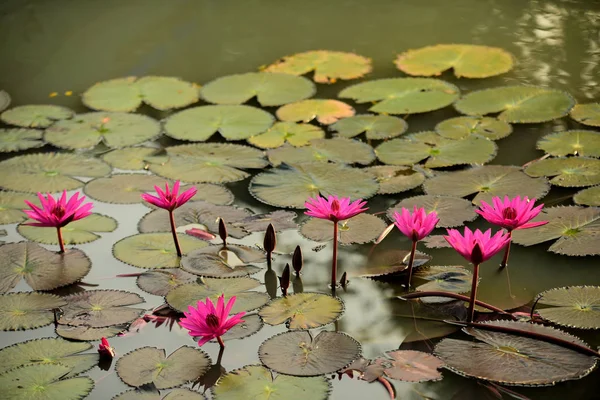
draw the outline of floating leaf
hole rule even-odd
[[[165,389],[175,387],[197,379],[207,371],[211,363],[209,358],[202,350],[187,346],[182,346],[167,357],[165,350],[152,347],[142,347],[124,355],[117,362],[115,368],[119,377],[128,385],[136,387],[152,383],[159,389]]]
[[[491,199],[495,196],[503,197],[508,195],[511,199],[517,195],[540,199],[548,193],[550,186],[545,178],[531,178],[521,171],[521,167],[493,165],[477,167],[459,171],[440,174],[426,181],[423,186],[425,192],[430,195],[444,195],[464,197],[477,193],[472,202],[478,206],[482,200],[491,204]]]
[[[125,77],[99,82],[95,84],[84,92],[82,96],[82,101],[87,107],[98,110],[118,112],[130,112],[135,110],[141,105],[142,101],[138,88],[135,83],[136,77]]]
[[[225,249],[222,245],[213,245],[196,250],[189,255],[195,254],[198,255],[203,254],[212,255],[230,259],[232,262],[251,263],[266,263],[266,254],[262,249],[242,245],[228,244]]]
[[[66,304],[65,300],[57,296],[45,293],[29,292],[18,292],[0,295],[0,330],[6,331],[13,330],[32,329],[48,325],[54,321],[54,314],[53,310],[63,306]]]
[[[447,336],[455,332],[459,329],[456,325],[449,324],[445,321],[458,321],[466,319],[466,309],[463,301],[457,301],[431,305],[420,301],[408,301],[400,299],[395,299],[390,302],[391,309],[388,313],[391,322],[395,328],[401,327],[403,335],[407,335],[402,342],[407,343],[426,340]]]
[[[198,100],[198,89],[196,85],[192,83],[184,81],[178,78],[161,76],[147,76],[138,80],[136,84],[139,90],[141,99],[145,103],[158,110],[169,110],[175,108],[181,108],[197,102]]]
[[[370,257],[367,264],[359,268],[354,274],[356,276],[371,278],[375,278],[398,273],[404,271],[408,265],[410,255],[410,251],[400,250],[393,249],[375,253],[373,257]],[[417,251],[415,254],[414,264],[413,265],[415,268],[423,265],[430,261],[432,257],[424,253]]]
[[[322,129],[314,125],[290,122],[277,122],[264,133],[248,138],[248,142],[253,145],[262,148],[276,148],[282,146],[286,143],[292,146],[298,147],[310,144],[312,140],[324,138],[325,134]]]
[[[267,229],[269,225],[273,225],[275,231],[277,232],[289,229],[294,229],[298,227],[294,220],[298,215],[292,211],[278,210],[270,213],[253,215],[251,215],[233,224],[248,232],[263,232]]]
[[[0,129],[0,153],[16,152],[17,151],[41,147],[45,144],[42,140],[42,136],[43,132],[35,129]]]
[[[387,358],[378,358],[373,362],[385,368],[383,373],[389,378],[406,382],[414,382],[437,381],[442,379],[442,374],[437,370],[445,364],[441,360],[431,354],[419,351],[409,350],[386,351]]]
[[[67,108],[54,105],[23,105],[4,111],[0,116],[0,120],[8,124],[26,128],[45,128],[51,125],[56,121],[70,118],[74,115],[73,111]]]
[[[351,138],[365,132],[367,140],[379,140],[393,138],[403,134],[408,128],[406,121],[400,118],[387,115],[372,115],[366,114],[364,115],[357,115],[347,118],[342,119],[330,126],[330,129],[336,132],[338,136]]]
[[[413,189],[421,185],[425,180],[425,176],[421,173],[416,171],[409,167],[397,166],[381,166],[367,167],[364,171],[371,173],[376,179],[380,186],[379,189],[378,194],[393,194],[402,192]]]
[[[535,386],[551,386],[558,382],[581,378],[589,374],[596,365],[596,359],[564,347],[543,341],[521,336],[472,328],[463,330],[480,341],[475,343],[471,340],[443,339],[435,348],[435,354],[446,363],[446,367],[461,375],[495,382],[506,385]],[[493,325],[519,329],[552,336],[585,346],[584,342],[574,336],[550,327],[526,322],[502,321],[488,322]]]
[[[297,376],[318,376],[332,373],[346,366],[360,356],[361,349],[359,343],[353,338],[343,333],[322,331],[314,337],[309,332],[304,330],[281,333],[264,341],[259,348],[259,357],[262,363],[269,368],[279,373]]]
[[[455,103],[455,108],[463,114],[479,116],[491,113],[500,113],[497,119],[511,123],[536,123],[549,121],[567,115],[576,102],[570,94],[559,90],[533,86],[505,86],[471,92]]]
[[[475,213],[475,208],[470,201],[460,198],[448,196],[441,196],[423,195],[407,198],[403,200],[387,211],[387,215],[392,221],[394,218],[394,212],[400,212],[401,208],[406,208],[412,212],[414,207],[420,208],[424,208],[427,213],[435,211],[440,220],[436,226],[443,228],[462,226],[465,222],[474,220],[479,215]]]
[[[311,329],[323,326],[333,322],[339,318],[343,312],[344,306],[342,302],[337,298],[323,294],[315,293],[298,293],[275,299],[260,310],[259,314],[264,321],[270,325],[277,325],[285,323],[288,329],[292,330],[305,329]]]
[[[139,390],[135,389],[126,391],[112,398],[112,400],[205,400],[205,396],[201,393],[185,388],[179,388],[172,390],[163,397],[157,390],[155,391]]]
[[[258,272],[261,268],[248,264],[235,262],[227,257],[227,250],[223,250],[221,255],[203,254],[196,251],[192,252],[182,259],[181,266],[186,271],[201,276],[220,278],[227,278],[251,275]]]
[[[430,235],[425,238],[421,240],[427,248],[452,248],[452,247],[446,240],[443,235]]]
[[[127,237],[115,243],[113,247],[113,253],[114,257],[123,262],[130,265],[141,268],[175,268],[180,266],[180,260],[177,254],[171,233],[143,233]],[[191,251],[199,248],[207,246],[206,242],[184,234],[178,234],[180,244],[182,253],[186,254]]]
[[[547,135],[541,138],[537,143],[537,148],[553,156],[565,156],[572,155],[579,156],[600,157],[600,133],[589,130],[570,130],[568,131],[558,132]]]
[[[436,110],[448,106],[458,99],[460,92],[456,86],[441,80],[430,78],[390,78],[369,81],[349,86],[337,95],[341,98],[351,98],[359,103],[377,102],[374,106],[370,107],[369,111],[388,114],[408,114],[421,113]]]
[[[359,244],[371,242],[377,238],[386,228],[386,223],[378,217],[368,214],[360,214],[350,219],[338,222],[339,244]],[[303,236],[309,239],[320,242],[324,242],[333,240],[333,224],[331,221],[317,218],[311,218],[301,227],[300,232]]]
[[[133,174],[116,174],[109,177],[99,178],[94,179],[85,184],[84,191],[90,198],[105,202],[117,204],[130,204],[142,202],[141,195],[147,192],[154,192],[154,185],[164,186],[165,180],[159,177],[151,175]]]
[[[148,163],[146,160],[156,155],[159,150],[151,147],[132,147],[113,150],[107,153],[100,158],[113,167],[125,170],[139,170],[146,169]]]
[[[264,69],[265,72],[276,72],[295,75],[304,75],[314,70],[314,81],[320,83],[333,83],[338,79],[347,80],[359,78],[372,71],[371,59],[352,53],[321,50],[310,51],[287,56]]]
[[[63,227],[62,230],[64,244],[80,244],[92,242],[100,238],[100,236],[94,232],[113,232],[117,227],[117,221],[111,217],[99,214],[92,214],[86,218],[74,221]],[[46,227],[30,226],[25,224],[33,221],[21,223],[17,228],[18,233],[29,240],[40,243],[57,245],[58,243],[56,228],[52,227]]]
[[[282,207],[304,208],[305,201],[310,197],[315,197],[320,194],[325,196],[334,194],[340,197],[349,197],[353,199],[370,197],[377,193],[378,185],[372,175],[359,169],[350,168],[340,164],[309,163],[292,165],[283,164],[279,167],[254,176],[250,183],[249,190],[252,195],[262,202],[270,205]],[[352,181],[352,185],[347,184]]]
[[[0,112],[4,111],[7,107],[8,108],[11,102],[11,98],[9,94],[4,90],[0,90]]]
[[[124,325],[99,328],[94,328],[83,325],[78,326],[64,325],[58,325],[56,328],[56,333],[61,337],[72,340],[85,341],[99,340],[103,337],[109,338],[117,335],[128,328]]]
[[[268,150],[267,154],[270,161],[275,167],[283,163],[292,164],[308,162],[336,162],[348,164],[352,164],[356,163],[364,165],[370,164],[375,158],[373,150],[369,145],[360,141],[344,138],[335,138],[331,139],[316,139],[311,141],[310,146],[299,147],[283,146],[276,149]]]
[[[165,296],[173,288],[182,284],[195,282],[198,276],[186,272],[179,268],[169,268],[167,269],[161,269],[145,272],[138,277],[136,281],[137,285],[144,291],[159,296]]]
[[[452,67],[455,77],[478,78],[485,78],[505,73],[513,68],[513,58],[511,54],[501,48],[467,44],[437,44],[439,45],[428,46],[414,50],[409,50],[399,55],[395,61],[396,66],[402,71],[410,75],[425,76],[439,75]]]
[[[77,282],[87,275],[91,267],[91,261],[81,250],[71,249],[63,255],[48,250],[34,243],[21,242],[19,243],[11,243],[0,246],[0,292],[7,292],[12,289],[23,279],[35,290],[50,290]]]
[[[465,293],[471,291],[472,278],[472,274],[462,266],[429,266],[418,269],[414,274],[414,279],[429,281],[416,287],[416,291],[443,291],[455,293]],[[440,303],[452,301],[452,298],[436,297],[420,298],[420,300],[429,303]]]
[[[60,121],[45,130],[44,139],[55,146],[68,149],[84,149],[91,148],[102,142],[109,148],[120,148],[135,145],[158,137],[161,132],[160,124],[153,119],[144,115],[123,113],[92,112],[77,115],[71,119]]]
[[[143,298],[137,294],[125,291],[124,290],[91,290],[78,293],[65,297],[64,298],[67,303],[62,309],[63,313],[58,321],[59,324],[78,326],[82,325],[94,328],[100,328],[129,323],[137,318],[143,310],[138,308],[126,307],[127,306],[137,304],[144,302]]]
[[[580,191],[574,195],[573,199],[575,203],[581,205],[596,206],[600,206],[600,186],[594,186]]]
[[[27,205],[23,202],[26,200],[40,207],[40,202],[38,197],[30,194],[6,191],[0,191],[0,225],[18,223],[27,220],[28,216],[22,211]]]
[[[41,192],[53,192],[76,189],[82,187],[84,183],[75,177],[101,177],[109,174],[111,169],[108,165],[99,160],[74,154],[60,153],[39,153],[13,157],[0,162],[0,170],[12,172],[8,174],[0,174],[0,187],[5,189],[32,193]]]
[[[534,177],[552,177],[550,183],[557,186],[568,187],[580,187],[600,184],[600,159],[584,157],[574,157],[564,158],[560,157],[558,158],[550,158],[537,161],[530,164],[525,168],[524,172],[528,175]]]
[[[246,178],[250,175],[241,169],[258,168],[264,168],[268,163],[264,158],[264,154],[260,151],[251,147],[233,144],[213,143],[174,146],[167,148],[168,159],[163,163],[154,163],[149,166],[150,170],[158,175],[175,180],[181,180],[192,183],[208,182],[213,183],[222,183],[235,182]]]
[[[167,303],[173,308],[181,312],[187,311],[189,305],[196,306],[198,301],[205,301],[208,297],[215,303],[220,295],[224,295],[226,299],[236,296],[236,301],[230,312],[232,314],[238,313],[244,311],[250,311],[261,307],[268,302],[269,296],[265,293],[253,291],[248,291],[262,285],[258,280],[247,277],[241,277],[239,278],[220,279],[216,278],[204,278],[202,283],[191,283],[180,285],[173,289],[167,294],[166,299]]]
[[[538,308],[537,311],[542,318],[563,326],[582,329],[600,329],[600,286],[572,286],[552,289],[543,292],[538,295],[539,299],[537,304],[555,306],[548,308]]]
[[[272,372],[262,366],[250,365],[232,371],[222,376],[219,380],[217,385],[212,388],[214,400],[237,400],[243,398],[261,400],[265,399],[272,400],[327,400],[331,386],[325,377],[300,377],[281,375],[273,376]]]
[[[237,324],[221,336],[224,341],[238,339],[242,339],[250,336],[258,332],[264,325],[262,319],[256,314],[245,314],[243,317],[243,323]],[[194,341],[199,341],[201,337],[193,337]],[[217,343],[217,339],[212,339],[210,342]]]
[[[282,121],[303,122],[307,123],[314,119],[320,123],[326,125],[332,124],[342,118],[350,117],[355,114],[355,110],[349,105],[343,102],[337,100],[323,99],[310,99],[288,104],[279,108],[276,113],[277,117]]]
[[[478,135],[491,140],[497,140],[506,137],[512,133],[512,126],[508,123],[495,118],[485,117],[456,117],[442,121],[435,126],[435,131],[442,136],[451,139],[462,139],[472,135]]]
[[[576,104],[572,109],[570,113],[571,118],[584,125],[593,126],[600,126],[600,103],[589,103],[587,104]]]

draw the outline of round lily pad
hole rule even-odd
[[[233,224],[238,227],[239,227],[248,232],[265,232],[269,225],[273,225],[275,232],[277,232],[289,229],[296,229],[297,225],[293,220],[298,216],[294,211],[278,210],[270,213],[251,215]]]
[[[383,373],[389,378],[406,382],[414,382],[437,381],[442,379],[442,374],[437,370],[445,364],[439,359],[431,354],[419,351],[409,350],[398,350],[394,351],[389,351],[385,353],[387,357],[378,357],[373,363],[384,368]]]
[[[140,390],[134,389],[126,391],[112,398],[112,400],[204,400],[207,398],[201,393],[185,388],[177,388],[170,391],[170,392],[163,396],[158,391]]]
[[[26,242],[11,243],[0,246],[0,292],[7,292],[13,289],[23,278],[33,290],[50,290],[71,284],[80,280],[85,277],[91,268],[91,261],[81,250],[71,249],[64,254],[60,254],[46,249],[34,243]]]
[[[89,290],[71,295],[63,298],[67,303],[62,309],[63,313],[57,322],[60,324],[78,326],[82,325],[94,328],[100,328],[129,323],[137,318],[144,310],[139,308],[127,307],[126,306],[138,304],[144,302],[143,298],[137,294],[120,290],[110,290]]]
[[[451,139],[462,139],[472,135],[479,135],[491,140],[497,140],[506,137],[512,133],[512,127],[509,123],[490,117],[456,117],[442,121],[435,126],[435,131],[442,136]]]
[[[460,91],[456,86],[441,80],[430,78],[390,78],[368,81],[350,86],[339,93],[338,98],[350,98],[359,103],[376,102],[376,104],[370,107],[369,111],[388,114],[408,114],[421,113],[436,110],[452,104],[460,95]]]
[[[587,104],[576,104],[572,109],[570,113],[571,118],[584,125],[593,126],[600,126],[600,103],[589,103]]]
[[[123,78],[118,78],[96,83],[82,94],[82,101],[87,107],[98,110],[117,112],[131,112],[138,108],[142,101],[138,88],[135,83],[136,77],[127,77]]]
[[[53,105],[25,105],[9,109],[0,114],[0,120],[8,124],[26,128],[45,128],[51,125],[56,121],[71,118],[74,114],[72,110],[64,107]]]
[[[110,338],[116,336],[127,329],[127,325],[110,326],[112,327],[95,328],[84,325],[75,326],[67,325],[58,325],[55,330],[57,335],[69,340],[86,341],[101,340],[102,337]]]
[[[0,129],[0,153],[6,153],[29,149],[42,147],[45,144],[42,140],[43,132],[35,129],[14,129]]]
[[[525,168],[524,172],[531,177],[551,177],[550,183],[557,186],[568,187],[580,187],[600,184],[600,159],[584,157],[570,157],[568,158],[558,157],[556,158],[549,158],[537,161],[530,164]]]
[[[22,211],[26,206],[24,202],[26,200],[38,206],[39,208],[40,204],[38,197],[34,195],[25,193],[5,191],[0,191],[0,225],[18,223],[27,220],[28,216]]]
[[[538,308],[537,311],[541,317],[554,323],[564,326],[582,329],[600,329],[600,286],[571,286],[560,288],[550,289],[539,294],[538,305],[548,305],[554,307],[544,308]]]
[[[268,339],[262,343],[259,349],[259,358],[264,365],[278,373],[297,376],[314,376],[330,374],[346,366],[359,357],[361,352],[360,344],[353,338],[343,333],[322,331],[314,337],[306,330],[281,333]]]
[[[227,244],[226,248],[221,245],[213,245],[202,248],[189,253],[189,256],[200,255],[211,255],[220,257],[229,260],[230,264],[253,263],[266,263],[266,255],[264,251],[256,247],[245,246],[243,245]]]
[[[179,268],[165,268],[144,272],[137,278],[136,283],[143,291],[159,296],[165,296],[173,288],[182,284],[195,282],[198,276],[184,271]]]
[[[376,252],[374,256],[370,257],[366,265],[359,267],[354,273],[355,276],[370,278],[377,278],[395,274],[404,271],[408,266],[410,255],[410,250],[399,250],[394,249],[381,252]],[[415,258],[412,266],[416,268],[425,264],[433,258],[425,253],[418,251],[415,254]]]
[[[143,193],[154,192],[154,185],[163,186],[166,181],[162,178],[153,175],[133,174],[116,174],[109,177],[97,178],[87,182],[84,188],[84,193],[92,199],[115,204],[130,204],[142,202],[141,196]]]
[[[167,118],[164,122],[164,128],[167,135],[176,139],[201,142],[208,140],[214,133],[218,132],[227,140],[242,140],[267,131],[274,122],[274,117],[269,113],[258,108],[244,105],[208,105],[191,108],[181,111]]]
[[[549,121],[567,115],[576,102],[570,94],[559,90],[533,86],[505,86],[471,92],[455,103],[455,108],[463,114],[479,116],[491,113],[499,113],[498,119],[510,123],[536,123]]]
[[[596,206],[600,206],[600,186],[595,186],[585,189],[581,190],[574,195],[573,199],[575,203],[581,205]]]
[[[361,244],[374,241],[386,228],[386,223],[381,219],[373,215],[363,213],[347,220],[338,222],[339,244]],[[333,240],[333,222],[328,220],[312,218],[301,226],[300,232],[303,236],[309,239],[320,242],[324,242]]]
[[[139,90],[141,100],[145,103],[158,110],[168,110],[176,108],[181,108],[197,102],[198,100],[198,85],[185,81],[175,77],[157,76],[144,76],[135,83]]]
[[[390,220],[394,220],[394,212],[400,212],[401,208],[406,208],[412,211],[414,207],[423,208],[429,213],[435,211],[440,221],[435,226],[443,228],[462,226],[465,222],[474,220],[479,215],[475,213],[475,208],[470,201],[460,198],[448,196],[443,196],[423,195],[407,198],[403,200],[388,210],[387,215]]]
[[[324,138],[325,134],[322,129],[314,125],[290,122],[277,122],[264,133],[249,138],[248,142],[253,145],[264,149],[271,148],[276,148],[282,146],[286,143],[292,146],[297,147],[305,146],[311,143],[312,140]]]
[[[190,273],[201,276],[220,278],[240,277],[254,274],[258,272],[261,268],[248,264],[242,262],[238,259],[231,259],[228,256],[228,251],[224,250],[218,254],[208,254],[202,253],[202,249],[190,253],[182,259],[181,265],[184,270]]]
[[[320,83],[334,83],[337,79],[347,80],[359,78],[372,71],[372,63],[370,59],[353,53],[321,50],[310,51],[287,56],[264,69],[267,72],[276,72],[297,75],[304,75],[314,70],[314,81]]]
[[[315,293],[298,293],[275,299],[260,310],[259,314],[264,321],[270,325],[277,325],[285,323],[288,329],[292,330],[305,329],[311,329],[323,326],[333,322],[339,318],[344,310],[344,306],[341,300],[337,298],[323,294]]]
[[[210,358],[200,349],[187,346],[182,346],[167,357],[165,350],[152,347],[142,347],[124,355],[117,362],[115,368],[119,377],[128,385],[136,387],[152,383],[159,389],[165,389],[175,387],[200,378],[208,369],[211,363]]]
[[[413,50],[409,50],[399,55],[395,61],[396,66],[402,71],[410,75],[425,76],[434,76],[452,68],[456,77],[475,78],[485,78],[505,73],[513,68],[513,58],[511,54],[501,48],[468,44],[439,44]]]
[[[242,339],[248,337],[256,333],[261,330],[264,325],[262,320],[258,314],[246,314],[242,317],[244,322],[237,324],[220,337],[225,341],[229,340]],[[194,336],[193,341],[198,341],[201,339]],[[211,342],[217,343],[217,339],[212,339]]]
[[[148,163],[145,159],[154,157],[160,150],[152,147],[132,147],[113,150],[107,153],[100,158],[113,167],[125,170],[138,170],[147,169]]]
[[[323,139],[316,139],[311,141],[310,146],[299,147],[283,146],[276,149],[267,150],[268,160],[275,166],[285,163],[291,164],[307,162],[327,162],[332,161],[347,164],[360,164],[365,165],[369,164],[376,158],[372,148],[367,144],[360,141],[339,137],[341,138]]]
[[[379,189],[378,194],[395,194],[413,189],[421,185],[425,180],[425,176],[421,173],[409,167],[399,166],[392,166],[383,165],[365,168],[364,171],[371,173],[376,179],[379,184]]]
[[[32,193],[41,192],[56,192],[64,190],[72,190],[82,187],[85,183],[75,177],[101,177],[109,174],[111,170],[107,164],[99,160],[75,154],[59,153],[38,153],[13,157],[0,162],[0,170],[12,172],[8,174],[0,174],[0,187],[5,189]]]
[[[277,110],[276,114],[279,119],[283,121],[302,122],[309,122],[315,118],[320,123],[326,125],[334,123],[340,119],[353,116],[356,112],[351,106],[343,102],[337,100],[323,99],[310,99],[288,104],[281,107]]]
[[[4,111],[7,107],[8,108],[11,103],[11,98],[9,94],[9,93],[4,90],[0,90],[0,112]]]
[[[443,291],[455,293],[465,293],[471,291],[472,277],[472,273],[462,266],[428,266],[418,269],[414,274],[414,279],[423,280],[427,282],[416,287],[416,291]],[[452,298],[436,297],[427,297],[419,300],[429,303],[440,303],[452,301]]]
[[[584,156],[600,158],[600,132],[588,130],[570,130],[568,131],[558,132],[547,135],[541,138],[537,143],[537,148],[553,156],[567,156],[571,155],[580,156]]]
[[[19,292],[0,295],[0,331],[31,329],[48,325],[54,321],[54,314],[53,310],[65,305],[66,301],[62,298],[51,294],[32,292]]]
[[[141,268],[174,268],[180,266],[180,260],[177,254],[171,233],[143,233],[127,237],[115,243],[113,247],[113,255],[119,260],[130,265]],[[208,245],[206,242],[184,234],[179,233],[178,237],[182,253],[186,254],[191,251]],[[165,210],[159,210],[164,213],[168,214]]]
[[[408,124],[402,118],[386,115],[374,115],[366,114],[364,115],[357,115],[347,118],[342,119],[330,126],[330,129],[336,132],[338,136],[349,138],[354,137],[364,132],[368,140],[379,140],[393,138],[403,134],[408,128]]]
[[[87,217],[70,223],[61,229],[62,231],[64,244],[80,244],[93,242],[101,237],[95,232],[113,232],[117,227],[117,221],[111,217],[99,214],[92,214]],[[56,228],[52,227],[46,227],[30,226],[25,223],[19,225],[17,228],[18,233],[27,239],[36,242],[46,244],[58,244],[58,240]]]
[[[339,164],[313,163],[292,165],[283,164],[279,167],[254,176],[250,183],[249,192],[260,201],[274,206],[283,207],[304,208],[305,201],[310,197],[315,197],[320,194],[325,195],[336,195],[340,197],[350,197],[354,199],[371,197],[377,193],[379,187],[372,175],[364,171]],[[347,182],[352,182],[351,186]]]

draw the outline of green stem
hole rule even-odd
[[[222,349],[225,348],[225,345],[222,338],[220,337],[222,336],[218,336],[217,339],[218,342]]]
[[[508,259],[509,257],[511,244],[512,238],[512,231],[508,231],[508,235],[510,239],[511,238],[506,246],[504,256],[502,261],[500,265],[500,269],[507,267],[508,263]]]
[[[467,315],[467,322],[471,322],[473,321],[476,296],[478,281],[479,268],[479,264],[474,264],[473,277],[471,290],[469,307]]]
[[[65,253],[66,250],[65,249],[61,227],[57,227],[57,231],[58,241],[60,248],[60,253]]]
[[[405,290],[408,291],[410,287],[410,285],[412,274],[414,261],[416,250],[417,245],[417,241],[413,241],[409,260],[407,276],[406,277],[405,286]]]
[[[338,239],[338,222],[334,220],[333,243],[333,247],[332,270],[332,275],[331,279],[332,295],[336,296],[335,295],[337,280],[337,261]]]
[[[181,258],[182,254],[176,231],[176,229],[173,211],[169,210],[170,223],[171,227],[172,234],[177,254],[177,256]]]

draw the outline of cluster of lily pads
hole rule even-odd
[[[554,187],[583,188],[572,197],[574,205],[547,207],[533,220],[534,228],[511,232],[512,243],[527,246],[555,240],[548,250],[567,256],[600,256],[600,133],[587,127],[600,127],[600,104],[578,104],[569,93],[549,88],[520,85],[497,87],[463,94],[456,85],[434,77],[451,67],[458,78],[485,78],[510,71],[514,58],[502,49],[472,45],[437,45],[401,53],[394,63],[406,76],[351,83],[337,94],[341,100],[313,98],[318,87],[303,75],[313,71],[316,84],[361,78],[372,70],[370,59],[351,53],[315,50],[286,57],[256,72],[225,76],[201,86],[171,76],[125,77],[97,83],[82,94],[83,104],[94,111],[80,114],[58,105],[20,105],[9,109],[10,96],[0,91],[0,113],[0,153],[10,153],[0,164],[0,224],[14,224],[25,241],[0,245],[0,330],[36,329],[54,323],[57,337],[26,341],[1,349],[0,385],[8,399],[78,399],[88,395],[95,383],[83,374],[103,361],[88,342],[101,340],[100,351],[117,357],[115,369],[122,381],[133,388],[113,399],[203,399],[205,395],[193,389],[196,383],[210,388],[214,399],[260,398],[327,399],[332,385],[327,376],[336,372],[383,384],[393,399],[395,391],[391,381],[420,382],[441,380],[441,367],[507,391],[504,385],[547,385],[584,377],[595,368],[599,354],[576,336],[556,328],[600,329],[600,286],[579,286],[551,289],[538,295],[529,315],[474,301],[478,277],[461,266],[428,266],[429,256],[416,250],[417,240],[432,248],[448,246],[438,234],[414,238],[412,251],[374,252],[370,264],[360,269],[353,279],[404,280],[408,289],[412,278],[427,282],[401,297],[447,323],[451,332],[459,328],[475,340],[443,338],[431,353],[394,349],[374,359],[362,359],[360,342],[343,332],[316,329],[334,323],[344,313],[344,302],[335,295],[337,245],[381,243],[390,225],[376,214],[351,213],[342,219],[316,213],[299,227],[302,237],[319,242],[334,242],[331,294],[324,281],[321,292],[304,292],[302,251],[298,246],[292,255],[276,253],[276,234],[298,227],[296,212],[274,208],[304,209],[308,199],[331,195],[354,200],[394,195],[422,188],[424,193],[406,198],[384,211],[392,222],[396,213],[420,209],[436,216],[436,228],[458,227],[477,218],[476,206],[500,196],[542,198]],[[145,298],[129,291],[92,289],[62,296],[53,290],[81,282],[92,268],[92,260],[75,245],[92,242],[118,227],[115,218],[86,210],[85,215],[40,226],[31,225],[39,215],[23,212],[27,202],[31,210],[46,206],[63,212],[70,207],[44,204],[49,198],[33,194],[80,190],[95,201],[113,204],[142,204],[152,208],[138,223],[138,233],[113,243],[114,258],[144,271],[122,277],[134,277],[140,290],[164,298],[166,305],[149,311],[139,306]],[[134,334],[147,323],[193,326],[191,322],[210,306],[215,301],[220,320],[207,318],[193,336],[200,342],[242,339],[269,325],[286,325],[287,331],[265,340],[257,351],[262,365],[249,365],[223,374],[221,363],[223,349],[215,363],[199,348],[184,345],[168,356],[163,348],[143,347],[121,356],[115,336]],[[488,165],[498,153],[497,141],[512,134],[512,124],[538,123],[569,117],[582,129],[550,133],[536,143],[545,155],[524,165]],[[451,106],[462,115],[440,122],[428,131],[408,133],[410,116]],[[260,202],[275,209],[262,215],[234,205],[234,193],[224,185],[249,179],[248,192]],[[167,181],[181,181],[186,200],[172,207],[160,201],[171,192],[148,195]],[[218,299],[229,301],[235,324],[205,340],[205,328],[222,329],[226,319]],[[263,246],[246,246],[229,242],[265,232]],[[272,257],[292,258],[279,277]],[[478,306],[491,307],[491,313],[471,318]],[[33,291],[12,292],[24,280]],[[40,245],[61,245],[59,253]],[[363,102],[370,113],[355,113]],[[250,276],[263,271],[263,282]],[[342,287],[348,284],[346,273],[341,278]],[[160,121],[142,113],[162,116]],[[468,316],[464,303],[471,300]]]

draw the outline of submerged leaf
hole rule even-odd
[[[273,300],[259,311],[260,316],[268,325],[277,325],[285,323],[288,329],[292,330],[317,328],[333,322],[339,318],[343,312],[344,308],[342,301],[335,297],[317,293],[298,293],[279,298]]]
[[[442,379],[442,374],[437,370],[445,364],[441,360],[431,354],[419,351],[409,350],[386,351],[387,358],[378,358],[373,362],[385,368],[383,373],[389,378],[406,382],[414,382],[437,381]]]
[[[421,185],[425,180],[425,176],[420,172],[416,171],[409,167],[397,166],[388,166],[380,165],[378,166],[369,167],[363,170],[370,173],[371,173],[376,179],[380,186],[379,189],[378,194],[395,194],[413,189]]]
[[[400,212],[402,208],[406,208],[412,212],[414,207],[420,208],[424,208],[427,213],[435,211],[440,221],[435,226],[443,228],[462,226],[465,222],[474,220],[478,216],[475,212],[475,208],[470,201],[460,198],[448,196],[441,196],[423,195],[407,198],[403,200],[391,208],[387,210],[387,215],[392,221],[394,218],[394,212]]]
[[[600,133],[595,131],[587,130],[570,130],[568,131],[558,132],[547,135],[541,138],[537,143],[537,148],[553,156],[565,156],[572,155],[579,156],[600,157]]]
[[[337,100],[323,99],[310,99],[288,104],[281,107],[277,110],[276,115],[280,120],[290,122],[309,122],[315,118],[320,123],[326,125],[332,124],[342,118],[350,117],[355,114],[355,110],[349,105],[343,102]]]
[[[435,131],[441,136],[452,139],[461,139],[473,135],[479,135],[491,140],[497,140],[506,137],[512,133],[512,126],[508,123],[495,118],[485,117],[456,117],[442,121],[435,126]]]
[[[310,146],[299,147],[283,146],[276,149],[268,150],[267,154],[270,161],[275,167],[283,163],[291,164],[315,162],[337,162],[347,164],[354,164],[356,163],[364,165],[370,164],[375,158],[373,150],[369,145],[360,141],[340,137],[331,139],[315,139],[311,141]]]
[[[539,294],[538,304],[554,306],[549,308],[538,308],[537,311],[542,318],[563,326],[582,329],[600,329],[600,286],[571,286],[560,288],[550,289]]]
[[[370,140],[379,140],[393,138],[403,134],[408,129],[408,125],[405,120],[397,117],[386,115],[374,115],[366,114],[364,115],[357,115],[347,118],[342,119],[330,126],[330,129],[336,132],[338,136],[351,138],[365,132],[366,138]]]
[[[524,171],[528,175],[534,177],[551,177],[550,183],[557,186],[566,187],[580,187],[600,184],[600,159],[584,157],[572,157],[566,158],[558,157],[556,158],[549,158],[533,162],[526,167]]]
[[[42,136],[43,132],[35,129],[16,129],[0,129],[0,153],[6,153],[41,147],[45,144],[42,140]]]
[[[429,281],[416,287],[416,291],[444,291],[454,293],[465,293],[471,291],[472,278],[472,274],[462,266],[429,266],[418,269],[414,274],[414,278]],[[419,299],[423,302],[430,303],[442,303],[454,300],[446,297],[427,297]]]
[[[339,231],[339,243],[344,245],[353,244],[361,244],[374,241],[386,228],[385,222],[381,219],[373,215],[362,213],[350,219],[338,222]],[[301,227],[300,232],[303,236],[309,239],[320,242],[324,242],[333,240],[333,224],[331,221],[317,218],[311,218]]]
[[[67,301],[57,296],[45,293],[29,292],[19,292],[0,295],[0,330],[6,331],[13,330],[31,329],[45,326],[53,322],[55,316],[53,310],[65,305]]]
[[[74,115],[73,111],[67,108],[54,105],[25,105],[12,108],[3,112],[0,116],[0,120],[8,124],[26,128],[45,128],[51,125],[56,121],[70,118]]]
[[[600,126],[600,103],[589,103],[587,104],[576,104],[573,108],[570,113],[571,118],[582,124],[589,126]]]
[[[62,309],[63,313],[57,322],[60,324],[78,326],[82,325],[94,328],[100,328],[129,323],[137,318],[144,309],[128,307],[127,306],[137,304],[144,302],[143,298],[137,294],[125,291],[124,290],[90,290],[68,296],[64,298],[67,303]]]
[[[600,206],[600,186],[594,186],[580,191],[574,195],[573,199],[576,204],[581,205],[596,206]]]
[[[100,236],[94,232],[113,232],[117,227],[117,221],[111,217],[94,213],[85,218],[70,223],[62,228],[63,240],[64,244],[80,244],[92,242],[100,238]],[[58,245],[58,239],[55,227],[46,227],[30,226],[26,224],[34,221],[29,221],[18,225],[17,229],[18,233],[27,239],[36,242],[46,244]]]
[[[325,134],[322,129],[316,126],[309,124],[290,122],[277,122],[264,133],[248,138],[248,142],[253,145],[258,147],[267,149],[280,147],[287,143],[292,146],[297,147],[305,146],[311,143],[312,140],[324,138]]]

